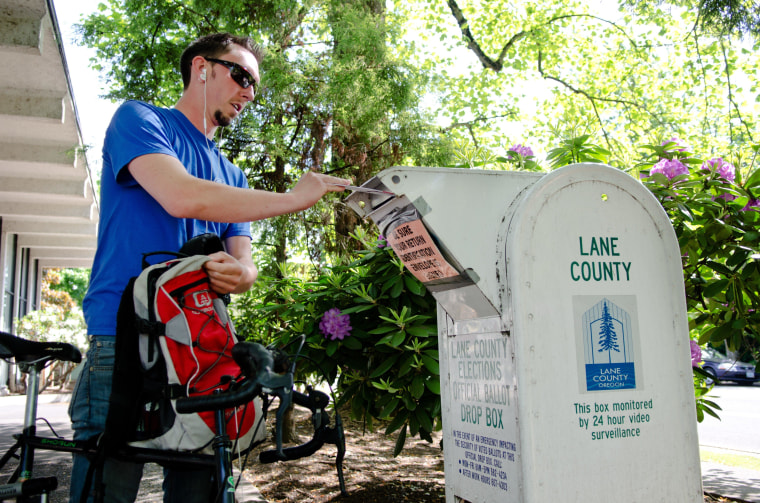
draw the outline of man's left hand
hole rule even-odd
[[[246,271],[242,263],[232,256],[225,252],[217,252],[209,255],[210,260],[204,266],[209,278],[212,289],[219,294],[236,293],[245,280],[246,276]]]

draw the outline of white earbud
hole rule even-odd
[[[200,80],[205,82],[206,80],[206,71],[207,70],[203,69],[200,75]]]

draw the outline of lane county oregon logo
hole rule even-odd
[[[583,313],[582,323],[586,381],[586,391],[596,391],[626,389],[636,389],[636,380],[634,360],[635,357],[630,314],[607,299],[607,297]]]

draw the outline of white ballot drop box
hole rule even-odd
[[[630,175],[602,164],[577,164],[546,173],[403,167],[389,168],[363,185],[396,194],[354,192],[347,201],[361,215],[372,218],[412,274],[421,279],[437,300],[446,502],[637,503],[656,501],[695,503],[703,501],[687,319],[679,248],[669,219],[651,193]]]

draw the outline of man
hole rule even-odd
[[[316,203],[327,192],[340,190],[349,181],[308,171],[290,192],[282,194],[249,189],[244,174],[221,155],[212,140],[217,128],[229,125],[255,96],[262,52],[249,38],[222,33],[199,38],[184,51],[180,64],[184,90],[174,109],[163,109],[135,101],[126,102],[117,110],[106,133],[103,151],[103,172],[101,184],[101,220],[96,254],[84,307],[90,342],[87,358],[73,395],[70,410],[75,439],[88,439],[104,431],[113,366],[117,311],[121,294],[130,278],[140,273],[142,253],[179,249],[186,240],[209,231],[222,237],[226,251],[214,253],[205,267],[213,289],[220,294],[241,293],[250,288],[258,273],[251,257],[250,222],[305,209]],[[192,471],[165,470],[164,501],[207,502],[212,489],[209,470]],[[142,473],[142,465],[109,459],[103,467],[107,501],[134,502]],[[75,455],[70,488],[71,502],[79,501],[89,464],[85,456]]]

